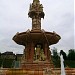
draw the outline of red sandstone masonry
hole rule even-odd
[[[50,75],[44,72],[46,71],[39,71],[41,70],[33,71],[34,70],[30,71],[32,70],[19,69],[8,69],[5,68],[1,69],[0,68],[0,72],[2,70],[4,72],[1,74],[6,75],[14,75],[12,74],[17,75]],[[65,68],[66,74],[67,75],[75,75],[75,68]],[[54,74],[60,75],[61,74],[60,71],[61,73],[60,68],[54,68],[56,69],[51,69],[52,73],[51,71],[51,75],[56,75]]]

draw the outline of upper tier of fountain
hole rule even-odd
[[[18,33],[13,37],[13,39],[17,44],[24,45],[25,46],[27,42],[34,42],[35,44],[38,43],[42,44],[47,43],[49,45],[47,46],[54,44],[56,44],[61,38],[59,35],[54,32],[45,32],[44,30],[40,30],[32,31],[34,30],[31,31],[27,30],[26,32]]]
[[[30,4],[30,6],[28,14],[29,17],[32,18],[32,29],[30,32],[29,28],[26,32],[18,33],[13,37],[13,39],[17,44],[24,45],[24,47],[27,43],[28,42],[34,42],[35,44],[38,43],[42,44],[46,43],[49,45],[47,46],[54,44],[56,44],[61,38],[58,34],[53,31],[54,32],[46,32],[43,28],[41,31],[41,18],[44,18],[45,15],[43,11],[43,5],[39,3],[41,2],[38,0],[33,0],[33,2],[34,3]]]

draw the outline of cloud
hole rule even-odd
[[[25,0],[27,1],[23,0],[0,0],[0,49],[1,51],[5,51],[5,49],[8,50],[12,50],[12,52],[14,48],[14,52],[17,51],[21,50],[19,49],[23,50],[25,48],[21,47],[14,42],[13,41],[12,39],[14,35],[18,32],[23,32],[27,30],[27,29],[31,29],[31,19],[29,18],[28,17],[29,4],[32,3],[33,0]],[[50,31],[48,32],[54,31],[60,35],[61,36],[61,40],[56,45],[52,45],[54,46],[58,48],[58,49],[62,49],[66,50],[74,47],[74,3],[73,5],[74,1],[72,0],[40,0],[40,3],[42,3],[44,7],[45,16],[44,21],[42,18],[42,29],[46,30],[44,31]]]

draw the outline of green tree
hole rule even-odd
[[[52,60],[55,67],[58,68],[60,67],[60,57],[58,55],[57,48],[54,47],[52,50],[52,54],[53,54],[52,56]]]
[[[13,63],[13,59],[5,59],[3,63],[3,68],[11,68]]]
[[[75,50],[74,49],[70,49],[68,55],[68,60],[71,60],[75,61]]]
[[[67,56],[65,52],[62,50],[60,52],[60,56],[62,53],[64,60],[67,60]]]
[[[0,68],[2,63],[1,56],[1,52],[0,54]]]
[[[52,51],[53,51],[53,58],[58,59],[58,57],[57,48],[54,47]]]

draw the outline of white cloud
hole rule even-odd
[[[55,46],[59,49],[64,49],[64,50],[68,49],[73,48],[74,44],[73,40],[74,42],[74,7],[73,0],[40,0],[40,1],[43,5],[44,6],[45,18],[46,19],[42,20],[42,28],[48,31],[54,31],[60,35],[62,37],[58,44],[54,45]],[[29,4],[32,3],[32,0],[25,0],[27,1],[23,0],[0,0],[0,47],[1,51],[3,50],[4,52],[6,48],[7,50],[8,48],[13,50],[13,49],[17,49],[17,52],[19,48],[18,49],[16,44],[17,43],[12,43],[12,38],[16,33],[17,32],[23,32],[27,30],[27,29],[31,29],[31,19],[29,18],[28,17]],[[3,46],[5,45],[3,44],[7,44],[8,43],[8,45]],[[3,40],[7,40],[8,41],[3,41]],[[7,42],[9,41],[9,43]],[[18,46],[19,47],[19,44]],[[15,47],[16,45],[16,48]]]

